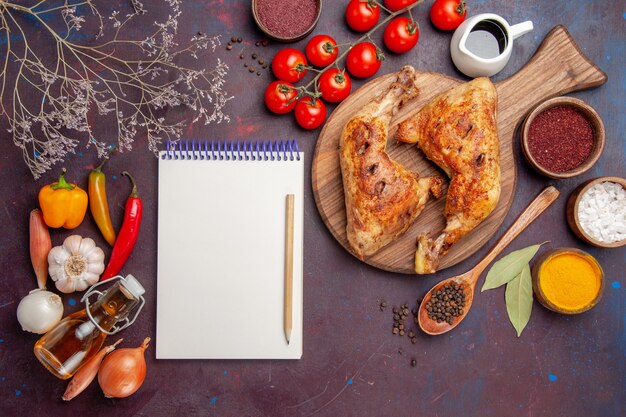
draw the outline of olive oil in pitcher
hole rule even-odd
[[[99,351],[107,335],[114,334],[124,329],[133,323],[145,302],[142,296],[145,291],[143,287],[131,274],[125,278],[117,277],[119,281],[102,293],[94,289],[100,285],[111,282],[113,280],[103,281],[94,285],[86,292],[81,301],[86,301],[86,308],[82,310],[69,315],[59,322],[56,326],[37,341],[34,348],[35,355],[44,366],[53,374],[61,379],[68,379],[89,359]],[[98,300],[93,304],[89,306],[89,297],[94,294],[99,294]],[[132,320],[128,319],[129,314],[136,309],[135,314]],[[119,327],[115,327],[119,322],[126,322]]]

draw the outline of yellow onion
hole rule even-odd
[[[124,398],[129,396],[136,392],[145,380],[146,372],[146,365],[144,354],[151,339],[147,336],[139,347],[118,349],[106,356],[101,365],[98,371],[98,382],[106,397],[111,398]]]

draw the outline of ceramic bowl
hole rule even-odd
[[[599,158],[603,150],[605,142],[605,128],[602,120],[596,111],[590,106],[581,100],[571,97],[556,97],[543,102],[536,107],[526,117],[522,127],[521,142],[521,146],[524,157],[533,168],[542,175],[555,179],[561,179],[574,177],[583,173],[590,169],[596,162]],[[531,123],[537,115],[544,111],[557,106],[566,106],[574,108],[582,113],[591,124],[594,134],[594,145],[590,154],[586,161],[579,166],[569,171],[563,172],[554,172],[539,164],[530,151],[528,143],[528,136]]]
[[[321,14],[322,6],[322,0],[316,0],[317,7],[316,16],[312,24],[300,33],[292,37],[284,37],[269,30],[263,22],[258,12],[257,0],[252,0],[251,3],[252,14],[255,22],[261,31],[269,38],[276,41],[287,43],[295,42],[308,36],[313,30],[317,24]]]
[[[594,257],[587,253],[576,248],[559,248],[548,251],[539,257],[533,265],[531,270],[533,289],[536,300],[540,302],[543,306],[552,311],[563,314],[572,315],[579,314],[593,308],[600,300],[603,294],[605,285],[604,280],[604,273],[600,265]],[[541,267],[552,258],[563,253],[572,253],[572,252],[585,257],[597,266],[600,274],[600,288],[596,296],[591,303],[584,307],[576,310],[566,310],[556,305],[546,297],[541,288]]]
[[[618,177],[600,177],[589,180],[583,183],[571,193],[568,199],[566,208],[567,220],[572,231],[581,239],[587,243],[598,247],[607,248],[613,248],[626,245],[626,239],[610,243],[600,241],[594,238],[584,231],[580,223],[578,215],[580,201],[585,192],[595,185],[602,182],[611,182],[620,184],[624,188],[626,189],[626,179]]]

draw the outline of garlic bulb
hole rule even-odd
[[[96,246],[94,241],[89,238],[83,238],[78,235],[73,235],[66,238],[62,246],[53,247],[48,255],[49,273],[55,284],[58,290],[64,293],[71,293],[75,291],[82,291],[98,281],[100,275],[104,269],[104,252]]]
[[[32,291],[20,301],[17,310],[17,318],[24,331],[40,334],[44,334],[53,328],[60,320],[63,314],[63,305],[60,297],[52,292],[41,289],[37,289]]]

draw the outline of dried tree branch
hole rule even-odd
[[[165,139],[177,140],[181,138],[184,121],[166,121],[162,110],[179,106],[189,107],[194,113],[192,123],[202,120],[206,124],[230,121],[222,109],[231,98],[225,90],[225,80],[229,67],[219,59],[213,69],[194,69],[177,62],[187,56],[197,59],[202,50],[214,51],[220,44],[220,36],[194,35],[186,47],[180,48],[175,40],[180,13],[181,0],[164,0],[172,10],[165,22],[155,22],[156,29],[144,39],[136,40],[122,37],[123,28],[136,17],[147,12],[139,0],[131,0],[132,11],[124,15],[114,10],[106,19],[93,0],[64,0],[63,4],[42,0],[30,7],[0,0],[0,30],[6,37],[5,57],[1,62],[0,115],[6,117],[15,142],[35,179],[61,161],[83,141],[96,147],[100,156],[104,157],[110,144],[97,140],[92,133],[89,116],[111,117],[116,124],[118,149],[130,151],[138,135],[146,135],[149,149],[156,154]],[[54,52],[53,62],[44,62],[29,42],[23,16],[43,27],[43,39],[49,39]],[[96,19],[99,30],[94,39],[105,37],[105,22],[109,21],[114,30],[111,38],[94,45],[83,45],[72,41],[72,35],[80,30],[90,17]],[[50,15],[62,23],[63,30],[58,30],[50,21]],[[19,44],[11,38],[18,34]]]

